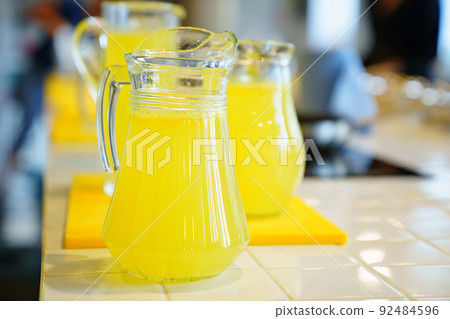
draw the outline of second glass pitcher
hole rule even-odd
[[[96,100],[101,70],[110,65],[125,65],[124,53],[135,51],[141,42],[147,38],[151,33],[163,29],[179,26],[180,22],[186,15],[184,8],[180,5],[156,1],[103,1],[101,5],[101,17],[88,17],[84,19],[76,26],[73,37],[73,55],[78,70],[86,84],[92,97]]]
[[[236,44],[235,36],[228,32],[217,34],[198,28],[173,28],[154,33],[141,45],[143,49],[126,55],[130,84],[130,105],[131,113],[124,153],[120,163],[114,141],[114,111],[118,93],[123,82],[111,80],[113,76],[105,77],[113,89],[110,104],[100,90],[99,101],[108,105],[109,124],[105,123],[104,112],[99,112],[99,136],[102,154],[107,168],[116,170],[120,164],[119,175],[103,230],[103,238],[112,255],[130,273],[147,279],[161,281],[188,281],[210,277],[218,274],[231,264],[248,243],[248,230],[231,159],[226,108],[226,89],[227,81],[234,59]],[[114,146],[109,153],[106,149],[107,144]],[[110,143],[104,141],[109,135]],[[103,82],[102,89],[109,84]],[[215,153],[216,158],[208,158]],[[113,67],[110,72],[117,72]]]
[[[303,177],[305,152],[302,135],[295,111],[292,93],[290,89],[290,73],[289,66],[294,49],[292,44],[273,41],[260,42],[251,40],[239,41],[237,57],[228,88],[230,136],[236,140],[236,173],[245,212],[249,216],[259,216],[274,215],[282,212],[287,206]]]
[[[99,86],[101,70],[111,65],[125,65],[125,53],[135,51],[140,44],[152,33],[159,30],[178,26],[186,14],[184,8],[180,5],[165,2],[153,1],[103,1],[102,6],[102,17],[87,17],[76,26],[73,38],[73,53],[76,65],[92,97],[96,99]],[[118,148],[122,151],[124,146],[128,121],[130,116],[128,107],[129,87],[125,86],[118,100],[116,121],[117,135],[116,134]],[[104,188],[105,194],[112,195],[117,174],[107,174]],[[126,71],[123,75],[117,73],[115,78],[126,77]],[[106,88],[107,94],[110,88]]]

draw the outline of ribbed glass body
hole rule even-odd
[[[233,34],[216,34],[205,30],[189,28],[176,28],[162,31],[147,41],[158,43],[168,38],[166,51],[142,50],[126,56],[131,86],[130,93],[131,116],[118,178],[103,232],[103,238],[111,253],[128,272],[147,279],[159,281],[189,281],[215,276],[228,267],[245,248],[249,240],[247,226],[232,161],[228,128],[225,91],[229,74],[233,63],[236,43]]]

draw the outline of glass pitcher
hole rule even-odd
[[[226,108],[226,84],[234,60],[237,43],[233,34],[229,32],[217,34],[202,29],[181,27],[154,32],[141,46],[141,50],[126,55],[126,59],[131,87],[129,105],[131,113],[122,161],[118,160],[114,132],[115,103],[121,87],[125,82],[112,80],[121,67],[111,67],[106,71],[112,75],[105,77],[101,87],[111,86],[113,90],[109,101],[100,89],[99,100],[109,112],[100,111],[98,121],[100,145],[106,168],[116,170],[120,167],[119,174],[102,235],[105,242],[112,255],[130,273],[150,280],[165,281],[189,281],[215,276],[229,266],[246,246],[249,240],[247,226],[231,158]],[[112,145],[112,150],[106,151],[106,144]],[[109,136],[110,143],[103,141]]]
[[[155,31],[178,26],[181,19],[185,18],[185,11],[182,6],[165,2],[121,1],[110,2],[105,0],[102,4],[102,17],[89,17],[80,22],[75,29],[73,40],[73,53],[76,66],[85,82],[92,97],[96,99],[99,86],[101,70],[110,65],[125,65],[124,53],[135,51],[141,42]],[[128,98],[129,98],[128,87],[124,87],[123,91],[118,101],[116,127],[118,148],[123,151],[129,116]],[[108,195],[112,195],[116,177],[110,174],[106,181],[104,189]]]
[[[303,145],[303,140],[295,110],[290,85],[290,72],[289,65],[295,48],[292,44],[272,41],[260,42],[249,40],[239,41],[237,57],[227,91],[228,95],[230,135],[232,139],[236,139],[236,173],[245,213],[249,216],[257,216],[274,215],[282,212],[282,207],[286,208],[294,193],[303,178],[305,153]]]

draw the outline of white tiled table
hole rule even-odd
[[[41,291],[41,300],[145,300],[355,300],[378,299],[402,300],[441,299],[450,300],[450,178],[450,135],[417,123],[411,124],[414,119],[404,118],[381,122],[370,140],[356,139],[352,142],[362,149],[368,145],[379,154],[425,172],[437,173],[440,178],[426,179],[413,177],[377,178],[352,178],[332,180],[306,179],[298,192],[304,199],[349,234],[348,245],[341,246],[250,246],[229,269],[216,278],[187,284],[153,284],[124,273],[116,265],[100,276],[114,262],[107,249],[88,249],[64,250],[62,244],[68,191],[73,173],[100,169],[95,148],[52,148],[45,188],[43,257]],[[401,128],[407,124],[409,134],[407,137]],[[433,168],[428,167],[429,163],[436,163]],[[430,140],[433,145],[423,143]]]

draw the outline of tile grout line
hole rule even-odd
[[[446,255],[450,255],[450,253],[435,244],[429,239],[423,237],[411,230],[402,222],[396,218],[395,217],[391,217],[385,213],[381,213],[377,212],[374,208],[367,208],[367,211],[371,213],[371,214],[380,215],[379,217],[383,220],[382,221],[386,222],[397,229],[401,230],[413,236],[416,241],[419,241],[424,242],[429,245],[438,250]],[[427,199],[427,200],[441,208],[443,208],[439,202]],[[434,239],[436,240],[440,240],[440,239]],[[394,221],[394,223],[392,222],[390,221]],[[445,240],[446,239],[442,239],[441,240]]]
[[[450,253],[446,251],[437,245],[433,243],[430,239],[425,238],[410,230],[406,228],[404,229],[409,232],[418,239],[423,242],[429,245],[438,250],[446,255],[450,255]],[[443,240],[441,239],[434,239],[437,240]]]
[[[46,276],[45,271],[41,271],[45,269],[45,265],[46,255],[43,250],[41,253],[41,269],[40,274],[39,291],[39,295],[38,297],[40,301],[45,300],[45,278]]]
[[[165,301],[169,301],[173,300],[171,299],[167,290],[164,284],[162,283],[148,281],[149,284],[153,285],[157,285],[161,288],[162,292],[162,294],[168,299]],[[84,276],[88,276],[97,275],[100,273],[88,273],[84,274],[79,274],[59,275],[44,275],[47,277],[69,277]],[[126,272],[116,272],[112,273],[107,273],[104,275],[113,274],[129,274]],[[138,278],[140,277],[132,276]],[[44,289],[45,289],[45,287],[41,288]],[[44,300],[46,299],[41,299]]]
[[[412,297],[392,282],[386,277],[385,276],[374,269],[355,254],[349,250],[346,246],[341,247],[351,256],[357,261],[361,264],[360,265],[368,271],[383,283],[387,285],[387,286],[391,288],[402,296],[410,301],[412,300]]]
[[[422,299],[426,299],[426,301],[435,301],[441,299],[445,299],[443,300],[449,299],[449,296],[443,296],[437,295],[439,296],[416,296],[412,298],[415,301],[420,301],[421,298],[423,302],[424,300]]]
[[[45,276],[48,277],[62,277],[67,276],[65,277],[80,276],[92,276],[101,274],[101,272],[88,272],[84,273],[80,273],[64,274],[50,274],[46,273]],[[105,273],[105,275],[120,274],[127,274],[127,272],[119,272],[115,271],[113,272],[109,272]],[[139,277],[134,276],[134,277],[139,278]]]
[[[450,208],[445,205],[442,200],[435,199],[431,199],[427,198],[427,200],[434,204],[435,204],[441,208],[444,212],[445,213],[450,217]]]
[[[172,301],[172,299],[171,299],[165,284],[164,283],[160,283],[160,287],[161,286],[164,293],[167,298],[167,301]]]
[[[337,269],[339,268],[327,266],[329,267],[325,267],[321,266],[311,267],[287,266],[282,266],[278,267],[270,267],[270,269],[298,269],[302,270],[319,269]],[[387,285],[395,291],[401,294],[398,298],[411,300],[408,295],[404,293],[395,287],[391,287],[391,284],[385,283],[383,279],[379,278],[378,274],[373,274],[373,271],[368,271],[382,282]],[[266,268],[262,266],[262,265],[257,258],[252,255],[249,250],[249,252],[255,260],[263,269],[278,285],[291,299],[291,300],[295,300],[295,298],[291,297],[277,281],[270,273],[268,273]],[[362,267],[367,270],[361,262],[361,264],[355,263],[350,264],[342,266],[347,266]],[[354,258],[354,255],[349,253],[348,250],[341,247],[346,254],[350,257]],[[322,299],[311,299],[314,300],[330,300],[328,299]],[[365,300],[367,299],[361,298],[357,298],[357,300]],[[382,297],[380,298],[373,298],[376,299],[385,299]],[[341,299],[344,300],[351,300],[349,299]],[[386,299],[390,299],[387,296]]]
[[[264,272],[276,285],[291,301],[293,301],[295,300],[282,286],[267,270],[260,262],[251,252],[247,247],[246,249],[247,253],[251,256],[253,260],[257,263]]]
[[[318,269],[339,269],[339,267],[337,266],[271,266],[263,269],[270,269],[268,270],[275,269],[300,269],[305,270]],[[349,266],[357,266],[359,265],[355,263],[353,264],[341,264],[341,265],[346,267]],[[253,268],[254,269],[260,269],[258,268]],[[252,269],[252,268],[248,268],[248,269]]]
[[[406,226],[405,227],[404,223],[399,220],[395,218],[388,218],[387,221],[392,226],[402,230],[412,235],[418,240],[424,242],[429,245],[438,250],[446,255],[450,255],[450,253],[446,251],[432,242],[431,240],[423,237],[411,230]],[[393,220],[397,225],[401,225],[401,227],[392,224],[389,220]],[[435,239],[438,240],[440,239]]]

